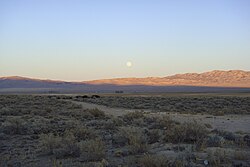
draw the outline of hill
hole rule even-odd
[[[106,84],[127,85],[134,85],[167,86],[202,86],[223,87],[250,87],[250,72],[248,71],[237,70],[223,71],[215,70],[215,71],[200,73],[195,73],[177,74],[172,76],[162,77],[158,77],[136,78],[125,78],[111,79],[97,80],[85,82],[85,83],[94,84]]]
[[[178,74],[170,76],[162,77],[133,78],[124,78],[108,79],[88,81],[78,82],[71,82],[48,80],[35,79],[31,78],[17,76],[5,77],[0,77],[0,93],[6,93],[12,92],[17,93],[22,92],[31,93],[29,92],[44,93],[63,93],[98,92],[113,92],[117,90],[121,90],[125,92],[206,92],[229,91],[250,91],[250,71],[244,71],[238,70],[222,71],[216,70],[212,71],[203,73],[194,73]]]

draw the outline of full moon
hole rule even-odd
[[[130,61],[129,60],[126,64],[127,67],[131,67],[132,66],[132,62]]]

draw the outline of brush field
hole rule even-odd
[[[185,96],[149,96],[98,95],[94,96],[87,95],[0,95],[0,167],[32,167],[36,166],[45,167],[66,167],[71,166],[82,167],[160,167],[218,166],[250,166],[250,137],[248,120],[242,129],[236,131],[226,130],[210,122],[195,120],[176,119],[171,113],[178,113],[178,117],[193,117],[205,114],[204,118],[227,118],[229,125],[234,117],[249,118],[250,108],[250,96],[244,96]],[[122,112],[118,115],[112,113],[113,111]],[[89,108],[90,102],[95,107]],[[102,110],[101,105],[107,106]]]

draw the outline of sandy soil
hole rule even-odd
[[[167,114],[171,116],[171,118],[177,121],[182,122],[187,122],[196,121],[205,124],[209,124],[215,129],[223,130],[233,132],[243,133],[250,134],[250,115],[232,115],[216,116],[205,114],[201,115],[201,114],[194,115],[190,114],[180,114],[174,113],[158,112],[154,112],[150,110],[142,110],[146,113],[152,115],[152,116],[159,115]],[[81,106],[85,109],[92,109],[96,108],[103,111],[107,114],[115,116],[121,116],[130,112],[141,111],[143,111],[139,109],[133,109],[115,108],[111,108],[106,106],[94,104],[92,103],[80,102],[72,101],[73,103],[83,105]]]

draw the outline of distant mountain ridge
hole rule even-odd
[[[250,71],[236,70],[223,71],[219,70],[215,70],[213,71],[201,73],[192,73],[178,74],[170,76],[164,77],[158,77],[136,78],[125,78],[109,79],[97,80],[85,82],[83,83],[94,84],[106,84],[127,85],[143,85],[164,86],[178,86],[176,85],[183,86],[204,86],[225,87],[250,87]]]
[[[192,73],[178,74],[170,76],[164,77],[157,77],[135,78],[123,78],[107,79],[97,80],[78,82],[71,82],[52,80],[33,79],[31,78],[16,76],[4,77],[0,77],[0,92],[42,92],[40,93],[49,92],[113,92],[117,90],[122,90],[125,92],[200,92],[223,91],[231,90],[236,91],[238,90],[243,91],[250,91],[250,71],[235,70],[225,71],[216,70],[208,72],[200,73]]]

